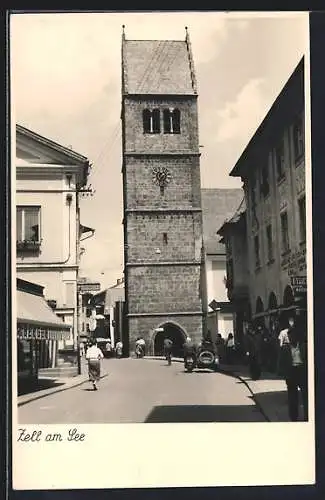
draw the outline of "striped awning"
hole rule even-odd
[[[38,339],[57,340],[70,339],[71,335],[71,326],[65,324],[53,311],[48,305],[44,297],[20,290],[17,290],[17,338],[24,339]]]

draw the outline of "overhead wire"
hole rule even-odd
[[[100,161],[106,150],[114,140],[114,138],[120,127],[120,123],[118,122],[115,126],[113,130],[105,142],[103,148],[102,148],[97,156],[97,158],[91,163],[93,163],[93,167],[92,172],[93,174],[96,169],[96,166]]]

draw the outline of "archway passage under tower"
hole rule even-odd
[[[154,344],[154,355],[159,356],[164,355],[164,339],[168,338],[173,341],[172,355],[175,357],[183,357],[183,347],[186,337],[186,336],[182,328],[172,323],[166,323],[160,326],[164,330],[157,332],[155,337]]]

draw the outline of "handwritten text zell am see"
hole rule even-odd
[[[60,433],[45,433],[41,430],[29,432],[24,428],[20,428],[18,431],[18,436],[17,441],[26,442],[38,442],[42,441],[51,442],[55,441],[56,442],[64,441],[77,442],[81,442],[85,440],[85,434],[81,433],[80,434],[76,428],[69,429],[67,434],[65,436]]]

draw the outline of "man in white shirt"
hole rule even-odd
[[[97,346],[95,340],[90,340],[90,346],[87,350],[86,354],[86,358],[88,361],[88,368],[89,380],[92,382],[94,390],[98,390],[97,383],[100,379],[100,362],[104,357],[102,351]]]

